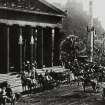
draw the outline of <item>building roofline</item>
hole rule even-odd
[[[49,16],[47,15],[51,16],[64,17],[66,16],[63,15],[56,14],[52,13],[48,13],[39,11],[32,11],[28,10],[16,9],[17,8],[13,9],[15,8],[4,7],[0,7],[0,9],[8,10],[13,11],[21,12],[34,14],[46,15]]]
[[[62,14],[64,16],[68,15],[65,13],[67,12],[65,12],[62,10],[53,5],[45,0],[38,0],[47,6]]]

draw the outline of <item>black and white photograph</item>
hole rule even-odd
[[[105,6],[105,0],[0,0],[0,105],[105,105],[105,12],[104,14]]]

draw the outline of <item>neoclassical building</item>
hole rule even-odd
[[[5,73],[15,71],[13,72],[18,72],[24,69],[24,62],[29,61],[32,63],[36,61],[37,63],[37,68],[42,68],[44,64],[45,67],[57,66],[58,65],[59,57],[59,46],[60,40],[59,42],[61,23],[62,25],[62,18],[63,18],[67,15],[63,11],[50,4],[44,0],[0,0],[0,73]]]

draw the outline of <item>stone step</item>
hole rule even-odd
[[[0,82],[7,81],[13,89],[15,87],[21,86],[21,81],[20,77],[19,77],[16,75],[4,74],[0,74]]]

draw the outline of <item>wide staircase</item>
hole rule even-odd
[[[10,85],[13,91],[16,92],[22,92],[21,80],[20,76],[16,73],[9,73],[5,74],[0,74],[0,83],[4,81],[7,81]]]
[[[11,72],[13,73],[1,74],[0,75],[0,83],[4,81],[7,81],[10,85],[13,91],[16,92],[22,92],[21,79],[19,75],[20,74],[15,73],[17,72]],[[44,75],[46,70],[48,70],[50,72],[52,70],[56,72],[63,72],[66,70],[61,67],[55,67],[51,68],[53,67],[49,68],[51,67],[47,68],[39,69],[36,70],[38,74],[40,74]]]

